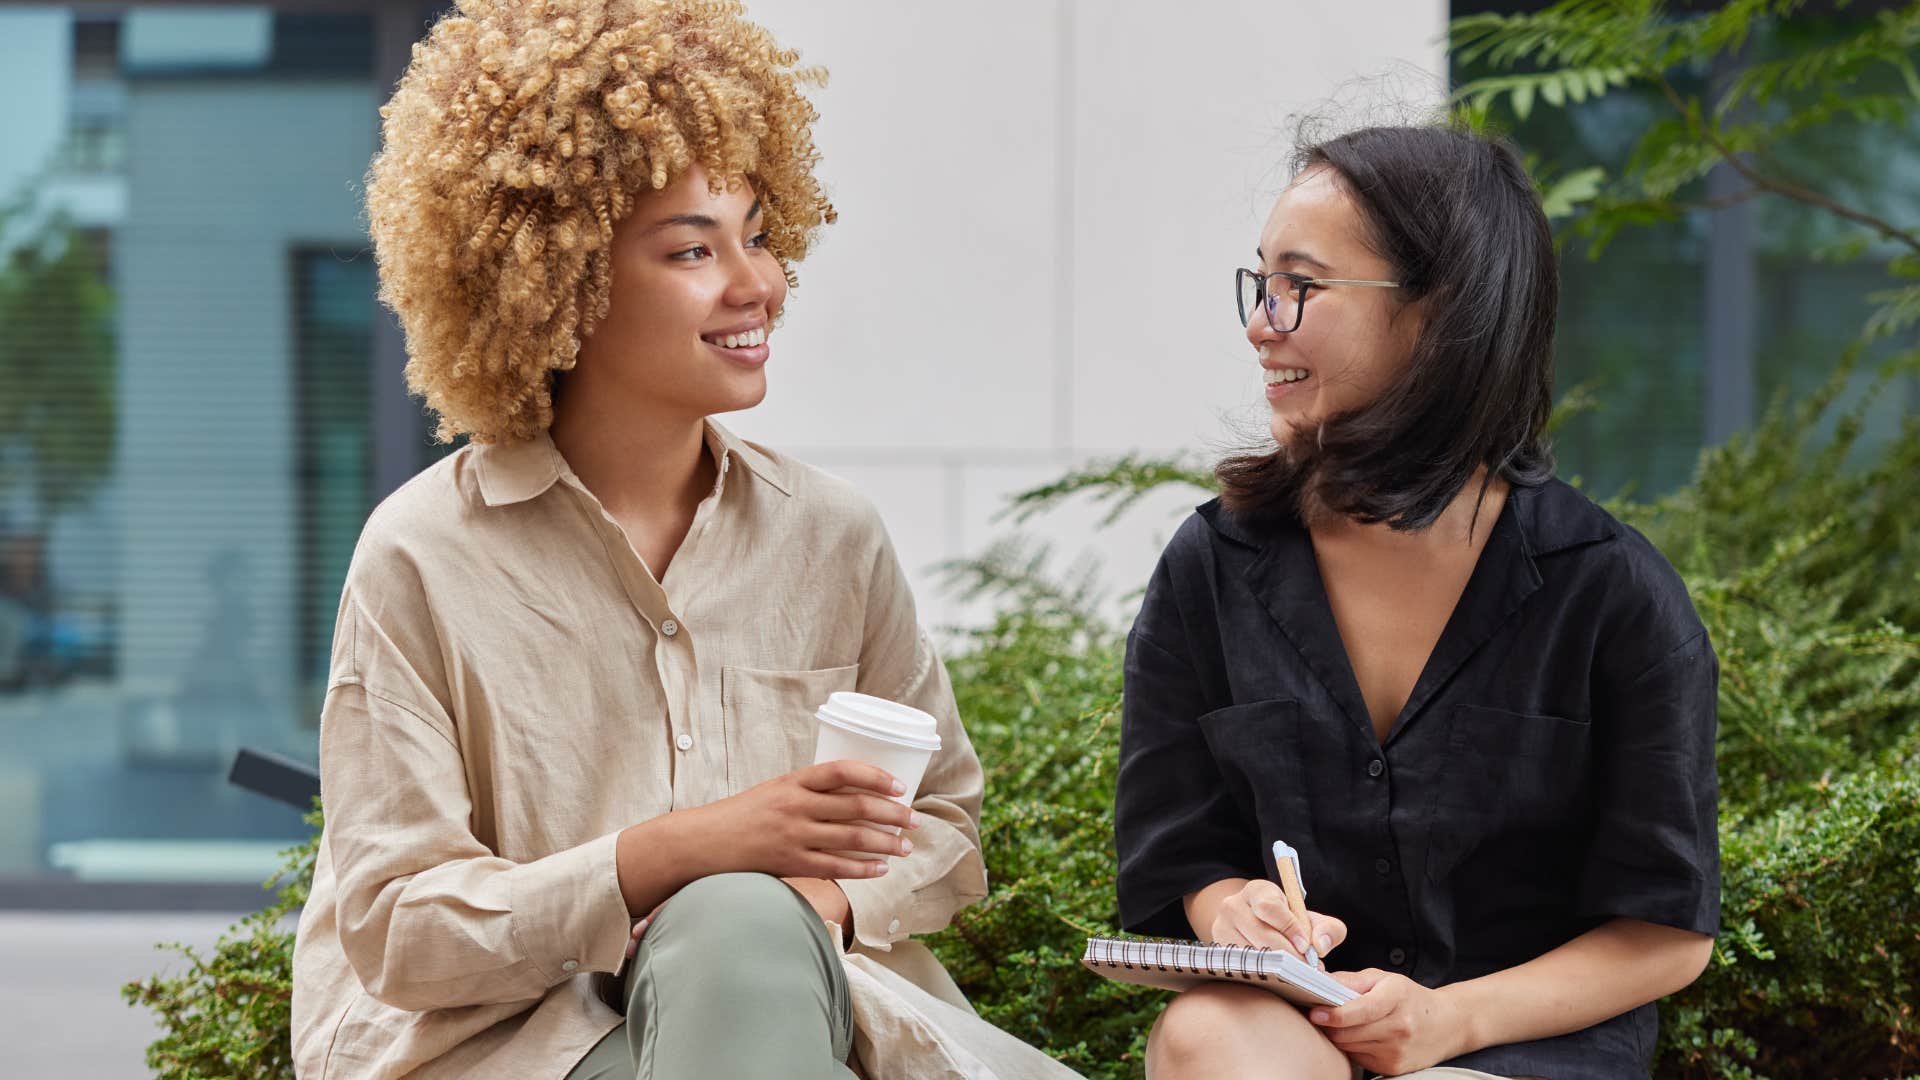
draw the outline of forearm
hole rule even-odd
[[[1461,1054],[1484,1047],[1551,1037],[1578,1031],[1684,988],[1701,973],[1711,953],[1712,939],[1700,934],[1618,917],[1525,964],[1441,988],[1463,1019]]]
[[[1183,904],[1188,921],[1198,939],[1208,941],[1222,902],[1241,891],[1248,883],[1248,878],[1232,878],[1218,881],[1184,897]]]
[[[708,816],[696,808],[662,815],[623,829],[616,842],[616,860],[620,889],[631,916],[644,916],[689,883],[700,878],[741,868],[729,863],[730,846],[720,837],[709,835]]]

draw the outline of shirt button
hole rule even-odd
[[[562,970],[571,973],[578,969],[578,962],[574,960],[570,959],[563,962],[561,966]]]
[[[1383,876],[1390,874],[1392,869],[1392,863],[1387,858],[1381,858],[1376,860],[1374,865],[1377,873]]]
[[[888,934],[896,934],[900,931],[901,923],[898,918],[893,918],[888,925]]]
[[[1376,758],[1370,761],[1367,767],[1367,772],[1370,777],[1380,777],[1384,771],[1384,764],[1382,760]]]
[[[662,633],[668,637],[673,637],[678,633],[679,627],[675,620],[670,618],[663,621],[660,627]]]
[[[1406,951],[1402,948],[1396,948],[1390,951],[1388,958],[1391,965],[1396,966],[1401,966],[1405,964],[1407,957]]]
[[[675,744],[678,749],[685,752],[691,748],[693,741],[690,735],[683,733],[677,736],[675,740]]]

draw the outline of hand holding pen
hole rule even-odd
[[[1347,926],[1339,919],[1308,910],[1296,852],[1283,843],[1275,845],[1279,881],[1264,879],[1218,883],[1209,889],[1232,889],[1226,896],[1208,902],[1214,912],[1206,938],[1219,944],[1241,944],[1288,950],[1312,963],[1344,940]]]

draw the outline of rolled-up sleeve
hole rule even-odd
[[[438,702],[416,690],[405,654],[349,593],[343,601],[333,677],[321,718],[320,755],[327,839],[336,874],[339,935],[345,954],[368,994],[390,1006],[411,1011],[537,999],[550,988],[582,971],[616,971],[622,962],[630,919],[617,881],[613,833],[523,864],[499,857],[473,837],[467,772],[451,720]]]
[[[1718,933],[1719,883],[1717,774],[1714,761],[1718,664],[1705,631],[1699,631],[1626,685],[1608,694],[1594,717],[1600,789],[1594,838],[1579,882],[1578,905],[1582,916],[1627,917],[1710,935]]]
[[[1125,930],[1173,938],[1192,936],[1182,898],[1219,880],[1262,875],[1258,863],[1236,864],[1232,854],[1259,851],[1254,832],[1233,801],[1197,720],[1207,709],[1203,689],[1190,659],[1166,557],[1151,580],[1128,640],[1124,669],[1123,713],[1115,812],[1119,915]]]
[[[915,848],[909,856],[891,859],[889,873],[877,878],[838,881],[848,899],[858,943],[883,952],[909,935],[935,932],[948,926],[956,912],[987,895],[987,880],[978,832],[985,777],[962,724],[947,672],[927,634],[919,628],[910,587],[876,515],[871,524],[878,537],[872,566],[857,690],[916,707],[935,717],[941,742],[917,790],[912,806],[925,818],[922,827],[907,834]]]

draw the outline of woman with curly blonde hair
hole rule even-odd
[[[464,0],[419,46],[390,104],[366,192],[382,292],[407,334],[409,383],[439,415],[439,435],[471,442],[404,485],[367,520],[342,595],[319,745],[326,824],[295,948],[293,1045],[299,1073],[316,1077],[755,1077],[1052,1075],[1066,1070],[976,1017],[916,934],[936,931],[987,890],[978,836],[983,777],[877,512],[843,482],[731,434],[709,417],[756,405],[766,394],[769,341],[799,262],[834,211],[814,176],[813,111],[800,86],[817,78],[728,0]],[[940,740],[910,808],[895,776],[857,761],[813,765],[814,709],[831,693],[852,689],[933,714]]]

